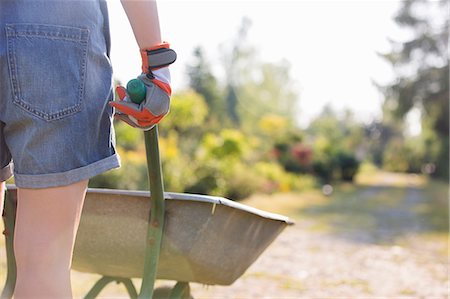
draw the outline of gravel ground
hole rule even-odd
[[[428,298],[449,298],[449,275],[448,244],[443,236],[431,238],[429,234],[423,234],[426,230],[424,222],[418,219],[414,209],[426,200],[419,188],[405,188],[404,198],[399,200],[395,206],[374,209],[373,214],[376,224],[371,230],[349,225],[332,232],[314,229],[323,220],[311,218],[296,220],[296,225],[287,228],[278,238],[247,271],[244,275],[231,286],[225,287],[205,287],[193,285],[194,298]],[[370,200],[385,189],[378,187],[368,187],[355,196],[360,200]],[[395,229],[389,226],[395,220]]]
[[[408,242],[408,246],[392,245],[392,246],[356,243],[324,233],[311,232],[307,228],[309,223],[300,223],[286,229],[280,236],[247,271],[245,275],[236,281],[233,285],[226,287],[193,285],[194,298],[448,298],[448,263],[442,253],[446,248],[446,244],[437,244],[433,242],[426,242],[414,236],[406,237],[403,243]]]

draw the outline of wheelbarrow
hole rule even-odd
[[[124,283],[130,298],[191,298],[189,283],[194,282],[209,285],[230,285],[241,276],[283,230],[287,226],[293,224],[287,217],[263,211],[220,197],[193,194],[164,192],[159,155],[157,126],[144,133],[146,148],[149,179],[151,192],[102,189],[88,189],[82,213],[74,250],[72,269],[83,272],[99,274],[103,276],[88,292],[85,298],[96,298],[103,288],[111,282]],[[16,275],[15,261],[13,251],[13,237],[17,194],[15,186],[7,185],[4,215],[7,262],[7,277],[1,298],[12,298]],[[172,289],[155,289],[155,279],[171,280],[178,281]],[[130,278],[143,278],[139,295]]]

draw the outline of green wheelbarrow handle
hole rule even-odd
[[[141,288],[138,298],[143,299],[147,299],[152,298],[155,284],[159,258],[163,231],[165,208],[164,190],[161,165],[159,153],[158,136],[158,129],[155,125],[151,130],[144,132],[148,172],[151,194],[151,200],[150,219],[148,223],[147,237],[146,239],[147,249],[145,253],[144,264],[144,269]]]
[[[165,205],[164,190],[161,165],[159,153],[158,132],[158,128],[156,124],[152,129],[144,132],[147,165],[149,182],[151,194],[151,206],[146,239],[146,248],[144,260],[144,269],[142,283],[138,298],[143,299],[152,298],[153,294],[157,271],[162,240],[165,211]],[[140,103],[145,99],[146,87],[139,79],[135,79],[128,82],[127,89],[130,99],[135,103]]]

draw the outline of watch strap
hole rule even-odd
[[[168,66],[176,61],[177,55],[175,51],[171,49],[169,44],[166,42],[157,45],[153,47],[145,49],[141,49],[140,51],[142,59],[142,72],[147,74],[154,70]]]

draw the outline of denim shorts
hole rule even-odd
[[[110,38],[106,2],[97,0],[74,1],[70,0],[0,0],[0,181],[4,181],[14,175],[16,185],[21,188],[43,188],[67,185],[91,178],[96,175],[119,166],[119,158],[115,150],[114,131],[112,125],[112,109],[107,103],[113,98],[112,79],[112,70],[109,56]]]

